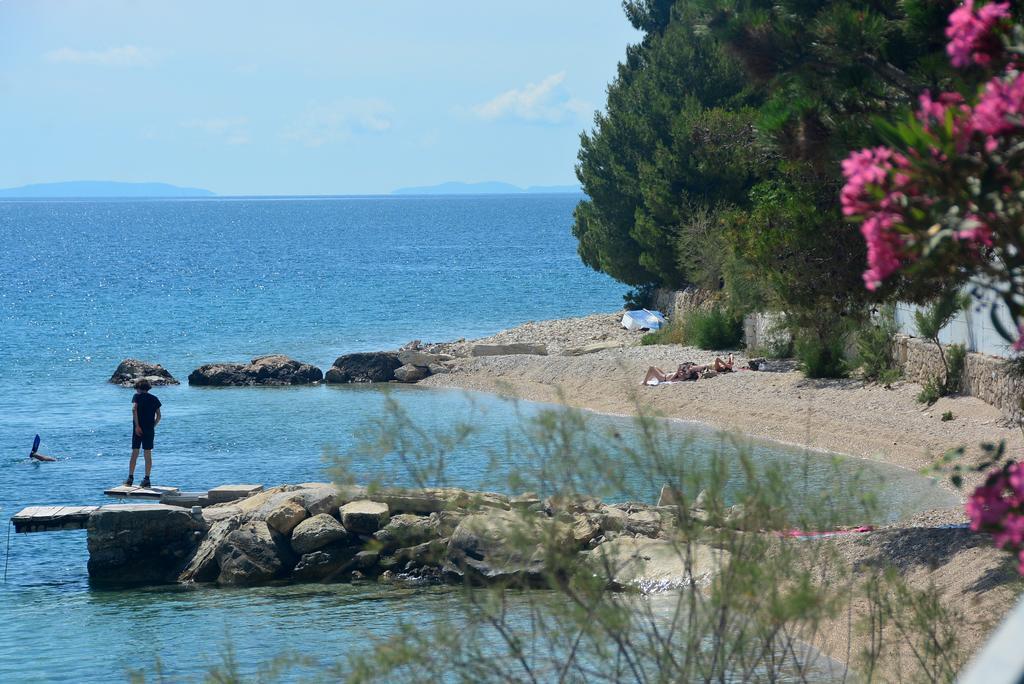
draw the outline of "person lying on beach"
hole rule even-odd
[[[708,366],[698,366],[690,362],[685,362],[680,364],[675,372],[671,373],[667,373],[656,367],[649,367],[646,375],[641,385],[653,385],[665,382],[697,380],[703,370],[707,370]]]
[[[698,365],[691,362],[682,362],[674,373],[667,373],[656,367],[650,366],[641,385],[656,385],[664,382],[685,381],[694,381],[704,377],[712,377],[719,373],[733,372],[734,356],[730,353],[726,361],[717,356],[712,364]]]
[[[732,372],[735,361],[734,360],[734,356],[731,352],[728,356],[726,361],[723,361],[720,357],[716,357],[714,362],[711,366],[714,370],[720,373]]]
[[[40,436],[37,434],[34,439],[32,448],[29,455],[30,459],[43,462],[54,462],[58,460],[50,456],[38,453],[38,449],[40,442]]]

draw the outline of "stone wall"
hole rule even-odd
[[[691,310],[705,310],[711,307],[718,298],[718,293],[693,286],[689,286],[683,290],[675,290],[657,289],[654,298],[654,306],[656,310],[661,312],[671,319],[678,320]]]
[[[1006,360],[985,354],[970,352],[966,356],[962,390],[962,394],[973,396],[1000,409],[1008,417],[1016,421],[1022,417],[1020,402],[1024,394],[1024,382],[1008,375],[1006,371]],[[898,335],[895,341],[895,355],[897,363],[907,381],[923,384],[931,377],[942,376],[943,366],[937,349],[933,343],[919,338]]]

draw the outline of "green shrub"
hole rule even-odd
[[[966,358],[966,349],[964,345],[960,344],[954,344],[947,347],[946,351],[947,373],[944,384],[944,394],[952,394],[960,391],[962,387],[962,379]]]
[[[916,398],[918,402],[926,404],[930,406],[936,402],[943,396],[942,387],[938,380],[933,377],[927,380],[921,391]]]
[[[805,333],[797,336],[795,343],[795,354],[806,377],[811,378],[843,378],[848,376],[849,370],[849,365],[845,357],[845,345],[846,335],[841,333],[833,333],[824,338],[810,333]]]
[[[647,333],[641,339],[640,344],[644,346],[651,345],[685,344],[684,330],[682,324],[677,321],[670,321],[658,330]]]
[[[955,417],[951,411],[946,411],[941,415],[941,420],[944,422],[952,421]]]
[[[685,317],[682,324],[685,343],[706,350],[726,350],[740,348],[743,337],[743,324],[742,319],[724,309],[715,307],[706,311],[693,311]]]
[[[898,330],[895,320],[894,310],[890,305],[881,311],[877,321],[868,324],[858,332],[856,340],[857,355],[856,360],[865,379],[881,383],[892,382],[900,377],[900,372],[897,368],[894,353],[894,337]]]

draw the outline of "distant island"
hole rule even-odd
[[[216,194],[204,189],[181,187],[163,183],[134,183],[107,181],[71,181],[63,182],[32,184],[14,188],[0,189],[0,198],[159,198],[182,197],[212,197]]]
[[[582,189],[577,185],[531,186],[526,188],[503,182],[492,181],[476,183],[447,182],[436,185],[399,188],[393,191],[393,195],[439,195],[462,194],[567,194],[582,194]]]

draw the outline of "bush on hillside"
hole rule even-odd
[[[685,343],[706,350],[725,350],[736,349],[741,346],[743,337],[743,323],[741,318],[723,308],[716,307],[705,311],[694,311],[687,315],[682,324]]]

